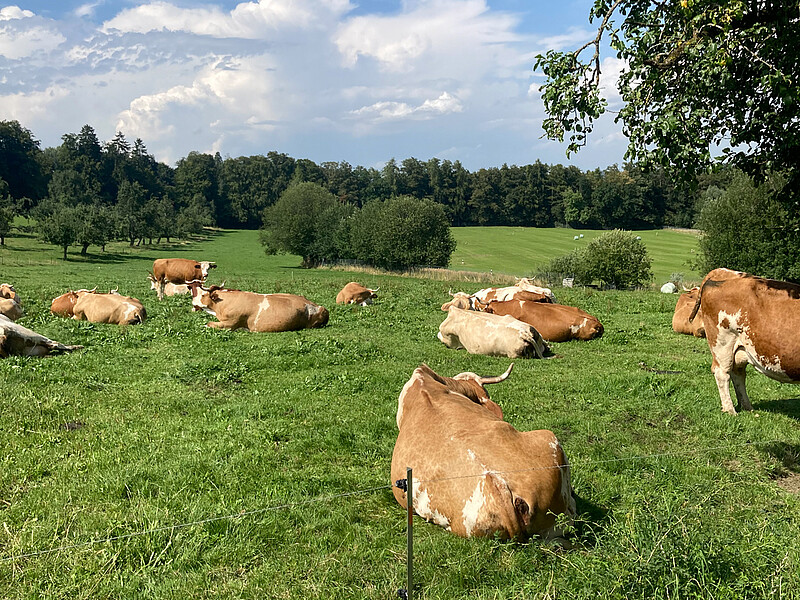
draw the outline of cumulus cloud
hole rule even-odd
[[[24,11],[15,6],[0,8],[0,55],[12,60],[16,60],[30,56],[38,52],[51,52],[67,39],[53,27],[40,19],[36,19],[34,13],[26,10]]]
[[[351,115],[375,121],[386,121],[407,119],[424,120],[430,119],[436,116],[450,113],[461,112],[463,108],[459,100],[448,93],[444,91],[440,96],[434,99],[427,99],[421,104],[415,107],[404,102],[390,101],[383,101],[351,111]]]
[[[34,13],[28,10],[22,10],[17,6],[13,5],[0,8],[0,21],[17,20],[25,18],[33,17]]]
[[[24,124],[35,121],[50,111],[52,105],[60,100],[69,96],[69,92],[65,87],[58,85],[53,85],[42,91],[35,91],[27,93],[17,93],[6,95],[0,95],[0,103],[4,107],[2,118],[9,120],[17,120]]]
[[[188,32],[196,35],[216,37],[235,37],[249,39],[257,39],[282,27],[310,27],[329,18],[338,16],[353,9],[348,0],[260,0],[256,2],[243,2],[227,13],[218,7],[185,9],[164,1],[151,2],[126,10],[103,24],[103,32],[144,33],[159,31]]]

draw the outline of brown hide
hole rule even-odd
[[[257,332],[278,332],[320,327],[327,324],[329,315],[327,309],[310,301],[303,296],[288,294],[261,294],[245,291],[221,289],[216,286],[205,289],[196,284],[191,285],[194,310],[203,310],[217,317],[218,322],[210,322],[206,325],[213,328],[242,329]]]
[[[196,261],[190,259],[176,258],[169,258],[167,259],[158,259],[154,260],[151,280],[155,280],[158,286],[157,289],[159,299],[163,298],[165,283],[171,283],[180,285],[195,281],[205,282],[207,270],[216,267],[215,263]],[[204,275],[203,268],[204,264],[208,266]]]
[[[51,302],[51,313],[52,313],[58,316],[67,317],[72,317],[75,303],[77,302],[78,296],[77,292],[73,291],[70,291],[57,297]]]
[[[124,325],[140,324],[146,320],[146,312],[141,302],[137,299],[120,295],[116,293],[102,294],[82,291],[77,293],[78,298],[73,307],[73,318],[77,320],[87,320],[91,322]]]
[[[14,355],[39,357],[54,353],[72,351],[83,347],[78,345],[70,346],[59,343],[20,325],[1,315],[0,316],[0,359]]]
[[[406,467],[413,467],[413,506],[418,515],[443,527],[462,537],[493,536],[504,538],[525,538],[536,534],[554,538],[562,533],[556,525],[556,516],[564,514],[569,520],[576,514],[567,459],[555,435],[547,430],[520,432],[492,411],[486,391],[474,373],[463,373],[452,379],[439,376],[425,365],[415,370],[398,398],[397,422],[399,431],[392,458],[391,480],[406,479]],[[394,486],[393,493],[398,503],[405,508],[407,504],[406,492]]]
[[[676,305],[672,321],[672,327],[675,332],[683,334],[692,335],[699,338],[705,338],[705,331],[701,312],[695,317],[690,323],[689,318],[694,308],[697,299],[699,295],[699,287],[695,287],[679,296]]]
[[[745,386],[745,368],[748,363],[761,373],[782,383],[800,383],[800,285],[758,277],[727,269],[715,269],[705,277],[701,287],[698,303],[701,308],[705,331],[712,357],[711,369],[716,381],[723,411],[732,414],[736,414],[730,394],[729,383],[733,383],[740,410],[752,410]]]
[[[4,315],[13,321],[18,319],[22,316],[23,312],[20,301],[15,289],[11,284],[4,283],[0,285],[0,315]]]
[[[356,282],[350,282],[336,295],[336,304],[354,304],[371,303],[371,300],[377,297],[374,290],[367,288]]]
[[[572,340],[590,340],[601,336],[604,330],[602,325],[597,318],[578,308],[559,304],[551,304],[521,300],[490,302],[484,311],[488,313],[500,315],[509,315],[534,327],[546,341],[561,342]]]

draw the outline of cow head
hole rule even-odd
[[[475,298],[463,292],[455,292],[450,291],[448,292],[452,299],[452,300],[440,306],[442,311],[448,311],[452,307],[459,308],[463,310],[474,310],[474,306]]]
[[[4,283],[0,285],[0,298],[3,298],[12,300],[16,299],[16,289],[10,284]]]
[[[202,261],[198,263],[200,268],[201,277],[204,282],[207,277],[209,270],[217,267],[216,263],[208,261]]]
[[[193,311],[203,311],[215,314],[211,306],[220,300],[219,296],[217,292],[223,288],[220,286],[212,286],[209,288],[204,287],[201,281],[197,280],[187,283],[192,296],[192,307]]]

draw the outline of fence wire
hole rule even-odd
[[[77,549],[169,531],[174,531],[218,521],[240,519],[270,512],[361,495],[367,494],[381,490],[392,489],[394,485],[388,484],[339,494],[323,496],[251,510],[205,518],[193,521],[152,528],[144,530],[65,545],[0,558],[0,563],[4,563]],[[581,467],[593,465],[623,462],[634,462],[640,460],[679,456],[688,457],[703,456],[711,452],[722,450],[733,450],[740,448],[785,443],[785,440],[769,440],[758,442],[747,442],[739,444],[715,446],[681,452],[670,452],[606,459],[596,459],[507,471],[486,470],[479,473],[423,480],[414,478],[416,485],[482,477],[487,474],[502,475],[536,471]]]

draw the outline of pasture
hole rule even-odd
[[[488,227],[460,227],[451,229],[458,245],[451,259],[451,268],[475,271],[512,274],[520,277],[534,274],[553,258],[567,254],[576,249],[586,247],[590,241],[601,235],[604,231],[559,228]],[[656,289],[669,280],[673,273],[683,273],[687,282],[700,282],[703,276],[691,267],[691,262],[695,260],[698,249],[697,234],[689,232],[673,230],[645,230],[635,232],[643,241],[652,260],[653,285]],[[575,235],[584,235],[578,240],[574,240]]]
[[[73,354],[39,359],[0,359],[0,596],[7,598],[349,598],[390,599],[405,585],[405,513],[392,499],[389,477],[398,394],[415,367],[424,362],[444,376],[470,370],[487,376],[503,373],[510,360],[448,350],[435,337],[451,282],[387,275],[299,269],[297,256],[265,257],[253,231],[219,231],[187,244],[133,248],[112,244],[106,253],[60,262],[57,250],[25,237],[10,237],[0,252],[0,280],[15,284],[27,311],[20,323],[61,342],[86,346]],[[721,413],[706,341],[673,333],[670,325],[676,297],[658,293],[556,289],[559,301],[586,309],[605,323],[605,336],[595,341],[551,344],[555,359],[517,361],[509,379],[488,389],[515,428],[554,430],[569,457],[580,516],[568,551],[534,539],[525,543],[458,538],[417,518],[415,522],[415,597],[432,599],[631,598],[800,598],[800,501],[795,493],[800,469],[800,390],[750,372],[748,387],[755,411],[734,418]],[[157,301],[145,277],[153,259],[172,255],[218,262],[208,281],[246,290],[299,293],[330,308],[330,324],[323,329],[274,334],[216,331],[203,327],[209,316],[191,312],[187,296]],[[62,319],[48,314],[51,299],[65,290],[96,286],[141,298],[149,314],[146,324],[123,328]],[[351,279],[380,289],[378,302],[365,308],[335,306],[336,292]]]

